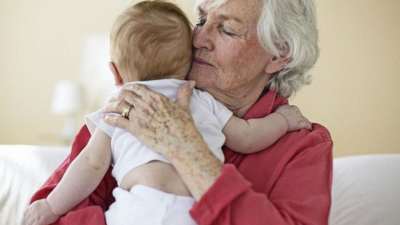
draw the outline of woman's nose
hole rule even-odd
[[[193,45],[195,49],[202,49],[210,51],[214,49],[214,36],[211,27],[204,24],[203,26],[199,27],[195,27],[194,32]]]

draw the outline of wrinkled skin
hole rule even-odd
[[[116,97],[111,99],[109,104],[105,108],[105,113],[114,112],[121,113],[124,107],[129,107],[128,103],[134,106],[130,112],[129,117],[134,119],[129,120],[122,117],[115,116],[108,114],[104,114],[103,118],[105,122],[129,131],[139,140],[148,147],[156,152],[161,154],[168,158],[181,176],[195,199],[199,199],[204,192],[211,186],[214,180],[219,174],[222,167],[222,163],[213,154],[210,150],[195,126],[189,110],[189,102],[193,86],[193,82],[188,82],[180,87],[178,98],[175,102],[159,94],[140,85],[127,85],[122,88]],[[119,100],[124,98],[124,102]]]

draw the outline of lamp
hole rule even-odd
[[[54,92],[53,100],[51,108],[53,113],[57,115],[64,116],[65,120],[64,127],[61,133],[61,137],[66,145],[67,144],[71,143],[75,133],[75,120],[74,116],[76,116],[81,108],[81,97],[80,90],[77,84],[67,80],[61,80],[56,84]]]

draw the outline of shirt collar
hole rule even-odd
[[[244,119],[246,120],[252,118],[261,118],[266,116],[273,112],[276,108],[284,104],[285,104],[289,103],[287,99],[280,95],[278,95],[276,91],[272,91],[270,90],[261,96],[259,100],[250,108],[243,118]]]

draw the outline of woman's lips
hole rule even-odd
[[[200,58],[196,57],[194,57],[193,61],[195,64],[207,66],[212,66],[211,64],[204,60]]]

